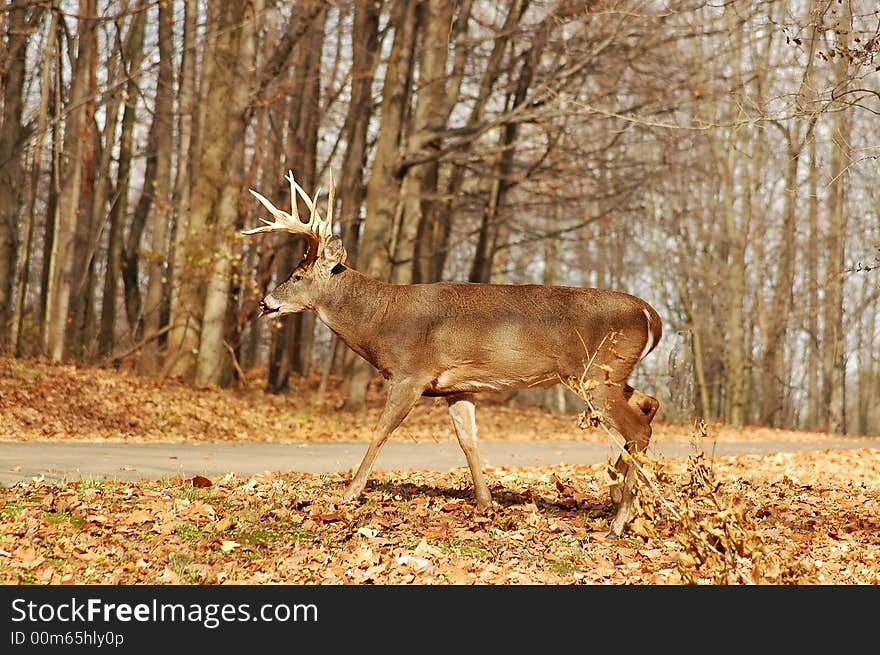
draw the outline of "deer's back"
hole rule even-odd
[[[569,376],[580,376],[588,362],[611,365],[621,382],[628,376],[647,342],[648,319],[646,312],[659,323],[659,318],[648,304],[633,295],[599,289],[532,285],[490,285],[455,283],[396,286],[395,302],[389,307],[384,337],[389,355],[380,367],[393,375],[397,371],[429,371],[433,379],[428,392],[439,395],[465,391],[550,386]]]

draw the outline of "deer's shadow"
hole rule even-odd
[[[519,491],[510,490],[497,485],[490,485],[493,506],[508,509],[533,504],[543,513],[586,513],[594,517],[612,517],[616,511],[616,506],[609,498],[598,495],[581,498],[563,495],[552,498],[531,490]],[[398,496],[404,501],[410,501],[418,497],[427,497],[432,499],[459,500],[469,501],[474,509],[476,508],[473,488],[438,487],[433,485],[404,482],[369,482],[364,493],[368,495],[373,492]]]

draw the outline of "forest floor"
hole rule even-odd
[[[699,423],[694,426],[656,421],[654,440],[695,444],[692,457],[659,461],[644,457],[636,517],[623,540],[606,537],[614,508],[608,497],[608,464],[486,468],[496,505],[483,513],[474,509],[470,477],[466,467],[443,473],[416,470],[376,471],[359,503],[341,501],[348,474],[277,473],[135,480],[31,480],[0,488],[0,584],[242,584],[273,583],[340,584],[875,584],[880,583],[880,449],[860,448],[856,436],[850,449],[717,457],[698,454],[708,444],[729,441],[832,443],[845,436]],[[316,380],[302,381],[287,394],[264,394],[258,370],[240,389],[196,389],[181,382],[45,361],[0,359],[0,441],[63,442],[366,441],[383,403],[380,391],[372,390],[365,413],[340,412],[341,390],[335,381],[321,397]],[[555,415],[538,408],[518,407],[490,397],[478,407],[481,440],[534,440],[611,441],[603,429],[580,429],[576,415]],[[443,402],[422,400],[392,439],[433,440],[454,439]]]

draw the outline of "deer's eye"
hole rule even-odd
[[[294,274],[292,277],[292,281],[294,282],[298,282],[302,280],[302,275],[298,274]]]

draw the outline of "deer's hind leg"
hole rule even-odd
[[[480,457],[477,448],[477,429],[473,394],[461,394],[447,398],[448,410],[453,423],[456,436],[466,458],[472,477],[477,507],[482,510],[492,505],[491,495],[483,474]]]
[[[626,384],[623,392],[629,406],[636,412],[644,416],[649,426],[659,408],[660,404],[658,400]],[[611,498],[613,502],[620,503],[623,490],[623,480],[626,475],[628,466],[624,460],[624,455],[620,455],[614,465],[620,476],[621,482],[610,489]],[[627,441],[625,445],[627,452],[643,452],[647,447],[647,441],[643,448],[636,448]]]
[[[651,421],[659,406],[659,402],[626,385],[622,388],[616,387],[606,391],[604,401],[606,415],[615,429],[623,436],[627,453],[642,452],[647,449],[652,434]],[[609,536],[620,537],[626,525],[632,517],[636,478],[636,467],[630,466],[620,455],[615,466],[620,473],[623,481],[611,490],[612,500],[618,504],[617,512],[612,522]]]

